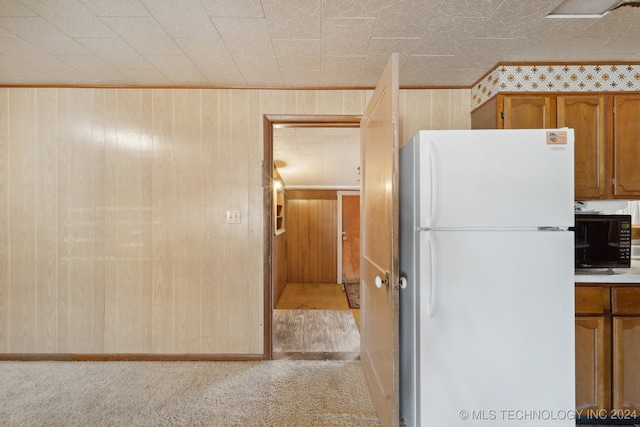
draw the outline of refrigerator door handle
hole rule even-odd
[[[429,299],[426,309],[426,313],[428,317],[434,317],[437,310],[437,294],[438,286],[437,282],[438,278],[437,271],[437,258],[435,237],[432,231],[425,231],[426,235],[424,239],[420,239],[420,243],[424,245],[419,252],[424,254],[427,249],[429,252],[429,263],[423,262],[422,259],[418,261],[420,266],[420,278],[421,284],[420,289],[426,289],[427,275],[427,269],[429,269],[428,274],[429,275],[428,284]]]
[[[429,156],[430,178],[430,209],[429,222],[428,227],[435,227],[435,223],[437,219],[438,204],[438,182],[437,153],[434,144],[428,144]]]
[[[429,239],[431,248],[430,255],[431,260],[430,279],[430,299],[427,313],[429,317],[435,316],[437,309],[437,296],[438,286],[437,263],[437,252],[436,247],[435,236],[430,231],[429,235]]]

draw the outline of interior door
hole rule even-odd
[[[351,282],[359,283],[360,275],[360,195],[342,195],[342,283]]]
[[[399,238],[398,143],[398,95],[399,89],[398,54],[392,54],[361,120],[361,256],[361,359],[366,380],[382,426],[399,426],[399,288],[398,284],[399,258]]]

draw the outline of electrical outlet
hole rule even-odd
[[[241,222],[240,211],[235,210],[233,211],[227,211],[226,214],[226,223],[229,224],[238,224]]]

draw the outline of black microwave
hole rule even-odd
[[[631,257],[631,215],[591,214],[575,213],[575,226],[569,229],[574,231],[575,243],[575,265],[576,269],[589,268],[629,268]]]

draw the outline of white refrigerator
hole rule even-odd
[[[421,131],[400,149],[400,275],[407,278],[407,287],[400,290],[400,397],[401,415],[407,426],[575,426],[574,291],[574,233],[566,229],[574,224],[574,136],[572,128],[539,130],[495,130]]]

